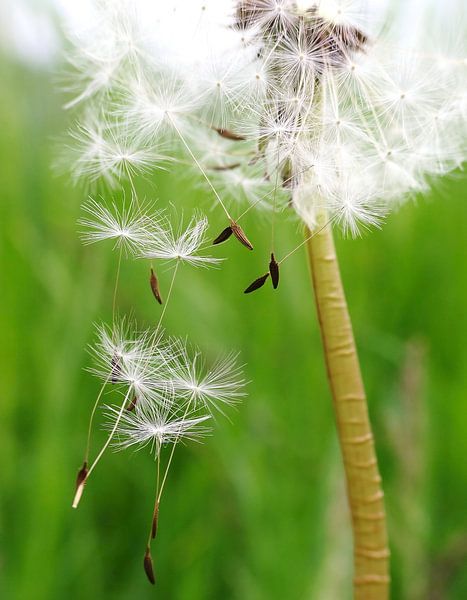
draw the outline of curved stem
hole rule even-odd
[[[132,390],[130,387],[125,396],[111,431],[108,436],[106,441],[92,464],[88,471],[86,480],[87,480],[98,463],[111,442],[114,436],[118,426],[128,402],[129,397]]]
[[[369,420],[367,404],[350,318],[342,284],[330,225],[322,226],[328,219],[324,212],[318,220],[317,233],[307,241],[308,253],[328,377],[332,395],[338,434],[343,459],[352,523],[354,546],[354,600],[387,600],[389,593],[389,554],[383,493],[371,427]]]

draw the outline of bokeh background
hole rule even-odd
[[[188,445],[177,450],[161,507],[160,528],[153,552],[158,581],[153,589],[142,572],[142,558],[153,499],[154,462],[147,452],[108,453],[96,471],[78,511],[71,510],[74,481],[82,456],[88,415],[99,385],[85,370],[90,361],[85,346],[94,339],[93,323],[109,319],[117,258],[109,246],[83,248],[76,234],[79,205],[88,192],[71,186],[68,176],[55,174],[51,166],[62,150],[60,139],[69,122],[56,79],[60,71],[60,36],[50,35],[50,21],[30,23],[22,16],[14,26],[23,30],[14,53],[7,43],[0,56],[0,337],[0,596],[6,600],[162,599],[167,600],[347,600],[351,594],[351,541],[343,478],[305,253],[299,252],[287,263],[278,292],[266,288],[246,298],[241,292],[264,268],[269,236],[268,224],[251,213],[246,227],[258,250],[250,254],[233,242],[221,247],[227,259],[221,271],[182,271],[166,317],[167,330],[198,343],[209,358],[236,348],[246,364],[249,396],[231,415],[231,423],[220,419],[214,435],[203,445]],[[356,240],[337,239],[343,278],[354,323],[386,494],[392,550],[393,600],[456,600],[467,597],[467,411],[467,340],[466,296],[467,207],[465,174],[438,182],[430,195],[403,206],[383,227]],[[121,312],[133,312],[144,325],[156,322],[160,310],[149,292],[147,265],[127,260],[123,268],[119,301]],[[160,174],[139,188],[142,195],[183,206],[186,214],[196,205],[209,210],[209,200],[188,180]],[[280,225],[280,251],[285,252],[301,240],[296,224],[287,220]],[[210,214],[213,234],[225,226],[221,214]],[[104,441],[105,432],[97,430],[94,448]],[[162,286],[166,286],[171,273],[161,273]],[[5,0],[3,16],[15,5]]]

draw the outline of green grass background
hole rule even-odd
[[[93,322],[109,319],[116,258],[108,245],[83,248],[76,235],[76,222],[85,191],[72,188],[67,178],[54,176],[50,166],[59,151],[56,140],[68,125],[51,73],[33,73],[4,61],[0,63],[0,280],[1,284],[0,343],[0,596],[6,600],[157,599],[169,600],[345,600],[351,597],[351,542],[342,473],[305,255],[299,251],[284,267],[279,291],[266,288],[246,298],[241,292],[248,283],[265,270],[269,235],[267,223],[251,214],[245,226],[257,249],[251,254],[231,240],[218,251],[228,259],[220,271],[182,270],[167,314],[166,329],[199,344],[210,358],[230,349],[240,349],[250,383],[248,399],[231,415],[232,423],[220,420],[208,442],[178,449],[161,507],[159,535],[153,551],[158,583],[153,589],[144,578],[142,560],[154,485],[154,463],[147,452],[108,453],[93,476],[78,512],[70,508],[76,472],[82,458],[88,415],[99,385],[84,369],[90,363],[85,347],[93,338]],[[467,597],[467,573],[462,571],[467,557],[467,422],[466,413],[467,361],[466,180],[461,175],[439,183],[432,194],[390,216],[383,228],[356,240],[337,239],[338,249],[368,394],[386,494],[392,549],[393,599],[454,600]],[[143,325],[156,322],[160,309],[149,293],[147,264],[126,261],[123,269],[119,301],[122,313],[133,310]],[[144,193],[184,207],[209,206],[209,199],[185,180],[158,175],[154,191],[145,184]],[[301,239],[293,222],[283,222],[278,233],[281,254]],[[218,210],[210,215],[213,235],[225,225]],[[165,290],[171,273],[161,272]],[[94,448],[106,438],[97,431]]]

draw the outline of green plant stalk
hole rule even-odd
[[[308,240],[307,247],[327,372],[332,395],[338,435],[343,459],[352,524],[354,548],[354,600],[386,600],[389,596],[389,555],[384,498],[368,413],[367,403],[351,323],[341,279],[332,233],[331,225],[323,227],[328,217],[323,211],[319,216],[315,235]]]

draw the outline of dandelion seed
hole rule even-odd
[[[160,292],[158,279],[153,269],[154,268],[151,268],[150,273],[150,284],[152,292],[158,303],[162,305],[163,302],[162,299]]]
[[[251,292],[255,291],[263,286],[270,275],[270,273],[269,272],[264,275],[258,278],[254,281],[245,289],[244,293],[247,294],[251,293]]]
[[[225,242],[232,235],[233,231],[231,226],[228,226],[220,233],[218,237],[217,236],[211,244],[216,245]]]
[[[242,228],[236,222],[232,221],[230,226],[233,234],[237,239],[240,243],[250,250],[253,250],[253,246],[249,240],[248,239]]]
[[[155,583],[155,577],[152,558],[149,546],[148,546],[145,553],[144,557],[144,561],[143,563],[145,572],[148,579],[150,583],[154,585]]]
[[[88,468],[87,461],[85,461],[82,466],[77,475],[75,491],[75,495],[73,501],[72,507],[75,508],[77,507],[79,503],[84,490],[84,488],[87,478],[88,472]]]
[[[271,253],[271,259],[269,265],[269,272],[271,276],[273,287],[275,290],[278,286],[279,282],[279,265],[277,262],[273,253]]]
[[[132,412],[130,411],[134,411],[137,405],[137,400],[138,400],[136,395],[134,395],[130,403],[126,406],[126,410]]]

